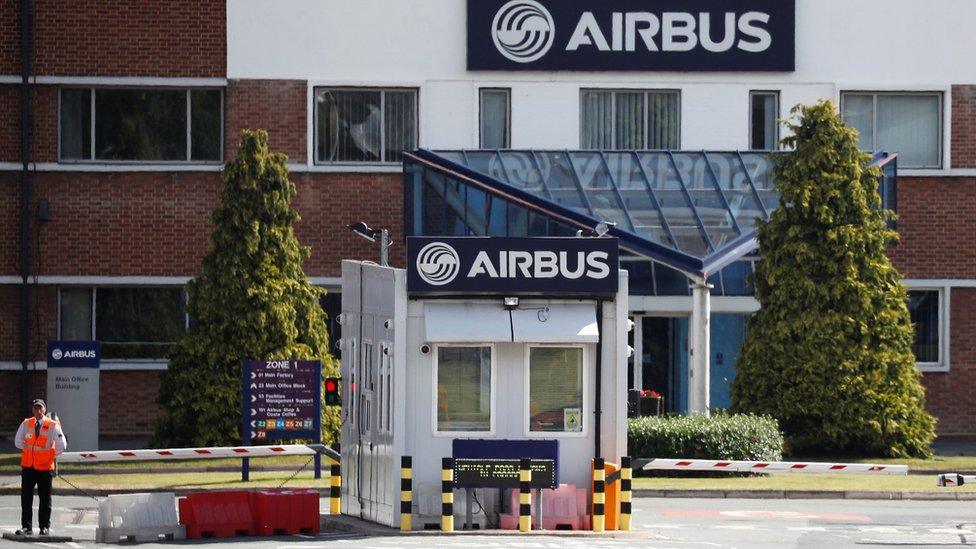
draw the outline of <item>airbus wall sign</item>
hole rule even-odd
[[[795,0],[660,0],[652,2],[644,0],[467,0],[467,65],[470,70],[659,71],[795,71]]]
[[[579,295],[616,293],[618,286],[618,243],[616,238],[494,238],[472,237],[408,237],[407,242],[407,291],[413,293],[467,294],[570,294]]]

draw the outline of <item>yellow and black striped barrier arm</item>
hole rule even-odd
[[[400,530],[406,532],[412,530],[412,456],[401,456],[401,463],[400,512]]]
[[[341,513],[341,465],[338,463],[333,463],[330,468],[330,514],[337,515]]]
[[[621,458],[620,484],[620,508],[619,529],[623,531],[627,531],[631,530],[632,499],[632,461],[630,456],[625,456]]]
[[[602,458],[594,458],[593,463],[593,506],[592,529],[595,532],[603,532],[605,529],[605,460]]]
[[[531,529],[531,460],[526,458],[520,459],[519,484],[519,532],[529,532]]]
[[[453,458],[442,458],[442,506],[441,531],[446,532],[454,532],[453,492]]]

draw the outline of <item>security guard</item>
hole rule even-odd
[[[32,508],[34,487],[37,486],[39,498],[38,522],[41,536],[50,535],[51,497],[52,480],[55,473],[55,458],[66,449],[66,441],[59,422],[45,416],[46,406],[43,400],[35,399],[32,406],[33,416],[24,420],[16,433],[15,442],[16,447],[22,450],[21,462],[22,472],[21,500],[22,510],[22,529],[16,531],[16,535],[28,536],[32,534]]]

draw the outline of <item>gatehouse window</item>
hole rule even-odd
[[[860,148],[870,151],[898,152],[898,164],[900,168],[940,168],[942,155],[942,94],[937,92],[928,93],[888,92],[843,92],[841,96],[841,109],[845,123],[858,130]]]
[[[315,93],[316,129],[315,134],[316,162],[321,163],[396,163],[401,161],[402,151],[416,148],[418,139],[417,122],[417,89],[382,89],[318,88]]]
[[[466,432],[489,433],[494,431],[493,409],[494,405],[494,379],[493,346],[437,346],[434,363],[436,432]]]
[[[582,347],[533,346],[528,348],[528,419],[530,432],[561,433],[582,433],[585,417],[583,413],[583,388],[584,372]]]
[[[66,87],[60,89],[59,124],[60,128],[59,157],[61,161],[148,162],[220,162],[223,139],[223,94],[221,89],[199,88],[170,88]]]
[[[580,147],[584,149],[678,149],[680,141],[680,96],[678,90],[599,90],[591,89],[581,91]]]

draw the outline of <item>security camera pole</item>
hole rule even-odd
[[[390,246],[388,229],[371,229],[363,220],[347,225],[347,228],[363,238],[372,242],[376,242],[376,237],[380,236],[380,266],[389,266],[389,260],[388,251]]]

